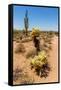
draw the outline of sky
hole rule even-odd
[[[48,7],[50,8],[46,7],[38,7],[24,6],[20,6],[14,5],[13,8],[13,25],[14,31],[16,29],[23,30],[24,28],[24,19],[26,11],[27,9],[28,13],[29,24],[29,28],[27,29],[32,30],[32,28],[38,28],[42,31],[58,31],[58,8],[54,8]]]

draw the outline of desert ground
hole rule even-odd
[[[51,50],[49,50],[48,49],[47,54],[50,54],[48,56],[48,60],[51,70],[50,70],[48,75],[45,79],[45,77],[41,77],[37,75],[34,69],[31,69],[31,68],[30,61],[31,63],[30,57],[28,57],[29,52],[31,52],[31,54],[35,54],[35,48],[32,40],[31,40],[24,42],[18,41],[18,42],[14,40],[13,43],[13,83],[14,85],[21,84],[26,84],[39,83],[43,83],[54,82],[58,82],[58,36],[54,34],[52,38],[51,37],[51,42],[50,47],[51,45]],[[24,45],[25,50],[22,51],[24,52],[16,52],[17,49],[19,45],[20,42],[23,46]],[[40,42],[40,47],[41,49],[44,45],[44,41],[41,37]]]

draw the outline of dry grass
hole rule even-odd
[[[13,72],[13,80],[15,81],[19,79],[19,77],[23,76],[22,75],[22,71],[23,73],[22,69],[18,69],[18,66]]]
[[[18,81],[22,84],[29,84],[34,82],[34,80],[29,77],[27,73],[28,72],[25,72],[21,69],[16,68],[13,72],[13,79],[15,82],[19,82]]]
[[[36,49],[33,49],[29,51],[26,53],[26,58],[28,58],[32,57],[33,58],[37,53],[36,54]]]
[[[21,41],[22,43],[32,41],[32,38],[30,37],[25,37],[27,38],[23,38]]]
[[[20,42],[17,46],[16,51],[15,49],[15,53],[24,53],[26,51],[24,45],[21,43]]]

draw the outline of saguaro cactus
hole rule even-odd
[[[24,21],[25,31],[26,37],[28,34],[28,29],[29,25],[28,20],[28,11],[26,10]]]

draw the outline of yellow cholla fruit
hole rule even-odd
[[[39,29],[37,29],[33,28],[31,34],[32,37],[37,36],[41,35],[40,34],[40,33]]]

